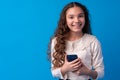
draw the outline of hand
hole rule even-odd
[[[78,75],[89,75],[90,71],[82,62],[82,67],[78,70],[73,73],[76,73]]]
[[[79,70],[78,70],[75,72],[73,73],[76,73],[78,75],[86,75],[90,76],[94,79],[96,79],[98,75],[97,71],[91,70],[87,68],[83,63],[82,66]]]
[[[61,66],[61,71],[65,73],[71,71],[75,71],[79,70],[79,69],[81,66],[81,60],[82,59],[78,58],[70,62],[67,61],[67,56],[65,54],[65,61],[62,67]]]

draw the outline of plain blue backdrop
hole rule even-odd
[[[56,28],[60,13],[63,7],[68,3],[72,1],[77,1],[82,3],[88,7],[90,13],[90,17],[92,28],[93,34],[97,36],[101,43],[103,52],[105,68],[105,75],[104,80],[119,80],[120,64],[119,59],[120,61],[120,38],[119,34],[120,26],[120,0],[0,0],[0,80],[56,80],[56,79],[52,77],[50,69],[50,63],[47,59],[47,46],[50,38],[54,32]]]

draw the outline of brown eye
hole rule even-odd
[[[70,16],[69,19],[73,19],[73,16]]]
[[[84,14],[80,14],[80,15],[77,16],[79,17],[84,17]]]

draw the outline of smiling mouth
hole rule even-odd
[[[77,26],[79,27],[83,24],[81,23],[74,23],[76,24],[72,24],[72,26]]]

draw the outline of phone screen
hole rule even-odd
[[[69,63],[70,62],[78,58],[77,55],[67,55],[67,59]]]

